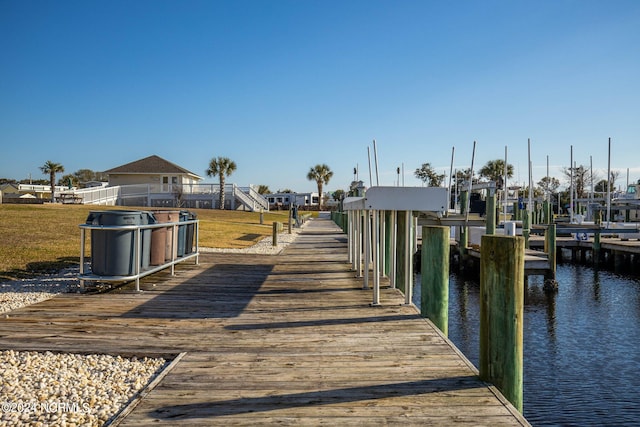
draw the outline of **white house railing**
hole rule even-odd
[[[240,187],[242,191],[248,194],[255,201],[257,208],[265,210],[269,210],[269,203],[267,198],[262,195],[256,190],[254,186],[250,186],[248,187]]]
[[[207,201],[217,199],[220,191],[219,184],[186,184],[182,185],[170,184],[134,184],[109,187],[96,187],[81,189],[71,189],[60,193],[63,199],[77,203],[101,205],[110,205],[119,204],[119,201],[137,199],[137,203],[151,204],[151,199],[173,198],[197,199],[201,196],[206,196]],[[225,192],[232,201],[232,208],[235,208],[235,200],[252,210],[269,210],[269,201],[252,186],[240,187],[234,184],[225,184]],[[146,201],[141,202],[142,198]]]
[[[89,188],[68,190],[60,193],[61,198],[65,195],[71,195],[80,200],[84,204],[107,205],[114,204],[120,196],[121,186],[115,186],[113,187],[93,187]]]

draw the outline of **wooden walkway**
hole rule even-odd
[[[187,352],[176,365],[123,421],[121,425],[246,425],[427,425],[529,425],[495,389],[478,380],[475,368],[412,306],[402,305],[403,297],[398,291],[386,288],[381,291],[381,307],[370,307],[371,291],[362,291],[362,284],[349,269],[345,236],[328,220],[312,220],[296,240],[279,256],[213,254],[202,256],[200,266],[180,265],[175,277],[162,273],[147,277],[142,283],[142,294],[125,291],[91,295],[65,295],[15,311],[0,321],[0,348],[137,355],[172,355]]]

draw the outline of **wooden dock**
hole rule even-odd
[[[556,241],[558,249],[562,249],[570,252],[570,256],[571,262],[577,262],[585,264],[598,265],[602,267],[611,268],[615,271],[621,273],[627,272],[637,275],[640,271],[640,241],[636,240],[629,240],[618,237],[607,237],[600,240],[599,256],[596,255],[594,240],[592,237],[585,240],[580,240],[570,237],[558,237]],[[537,236],[529,241],[532,248],[542,248],[544,244],[541,238]],[[558,260],[564,259],[563,252],[558,250]]]
[[[636,240],[624,240],[618,237],[612,238],[602,238],[600,243],[602,250],[608,250],[614,252],[621,252],[629,254],[640,254],[640,241]],[[577,240],[571,237],[557,237],[557,247],[567,249],[578,249],[591,250],[593,246],[593,238],[589,238],[585,240]],[[542,248],[544,244],[544,239],[539,236],[532,236],[530,239],[530,246],[533,248]]]
[[[529,424],[495,388],[479,381],[475,367],[427,320],[421,318],[415,306],[403,305],[404,298],[396,289],[382,288],[380,307],[370,307],[371,291],[362,291],[362,281],[355,278],[347,263],[346,237],[331,221],[319,219],[310,221],[296,241],[278,256],[214,254],[202,255],[199,266],[180,264],[174,277],[162,272],[142,280],[142,293],[123,291],[92,295],[68,294],[12,312],[0,321],[0,348],[131,355],[174,355],[185,353],[158,385],[122,420],[121,425],[267,425],[443,425],[460,424],[493,426]]]
[[[525,263],[525,267],[524,270],[525,276],[534,275],[546,275],[550,270],[549,255],[543,252],[530,249],[525,249],[524,259]],[[481,257],[481,253],[479,247],[471,247],[467,249],[467,253],[479,263]]]

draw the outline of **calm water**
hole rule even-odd
[[[557,277],[560,286],[557,294],[547,295],[542,291],[543,277],[531,277],[525,297],[524,341],[524,415],[534,426],[557,425],[571,426],[640,425],[640,279],[621,276],[611,272],[597,271],[588,267],[563,264],[558,266]],[[474,365],[478,366],[479,342],[479,283],[452,274],[450,280],[449,337]],[[413,300],[419,306],[419,287],[420,279],[418,275]]]

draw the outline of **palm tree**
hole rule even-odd
[[[329,167],[325,164],[318,164],[310,169],[307,175],[307,179],[312,181],[316,181],[319,195],[319,208],[322,209],[323,185],[328,183],[333,174]]]
[[[47,160],[44,165],[39,168],[43,174],[49,174],[49,181],[51,189],[51,202],[55,202],[55,197],[54,193],[55,189],[55,179],[56,173],[61,173],[65,171],[63,165]]]
[[[504,182],[504,160],[500,159],[488,161],[479,171],[479,175],[497,183],[501,186]],[[512,178],[514,170],[513,165],[507,163],[507,178]]]
[[[218,157],[216,158],[212,158],[210,162],[209,167],[206,171],[206,174],[211,177],[219,176],[220,193],[219,198],[220,204],[219,209],[225,209],[225,180],[226,176],[230,176],[236,169],[236,163],[228,158],[226,157]]]
[[[257,191],[258,193],[262,195],[269,194],[271,193],[271,190],[270,190],[268,185],[259,185]]]

